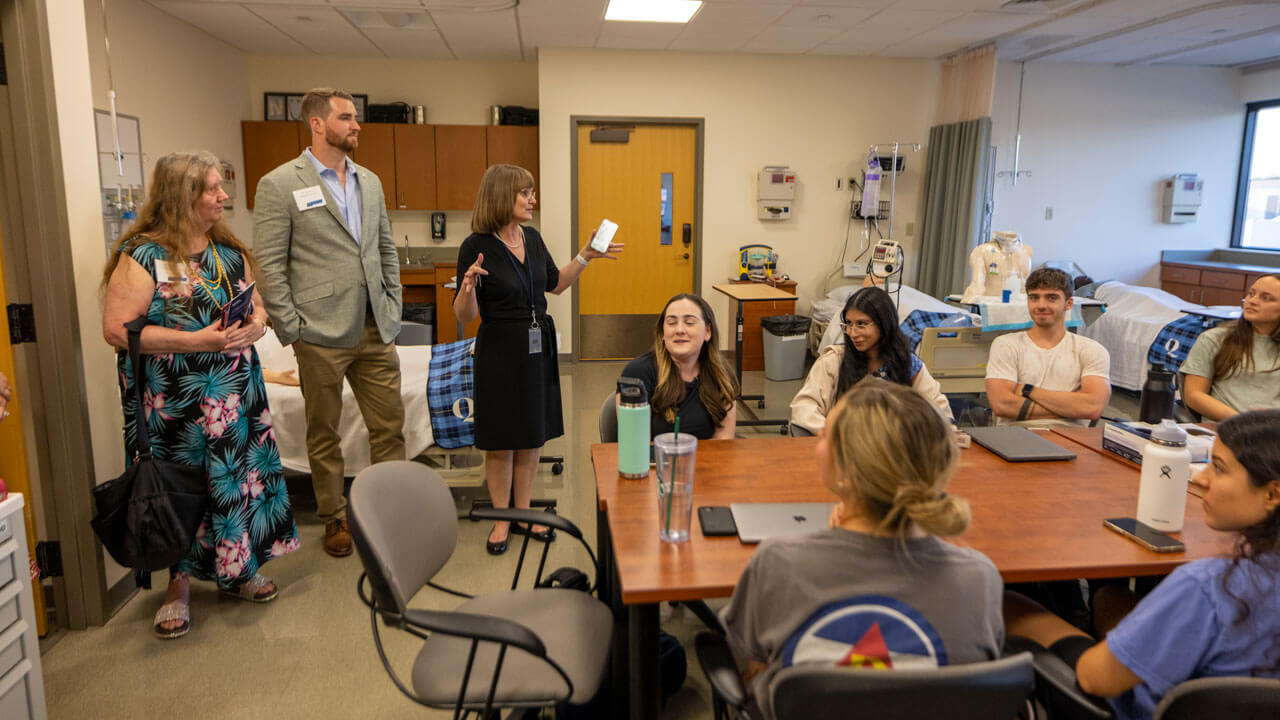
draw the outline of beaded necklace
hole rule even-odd
[[[192,270],[192,278],[206,293],[217,307],[222,310],[226,303],[219,303],[213,291],[221,288],[222,284],[226,283],[228,300],[234,294],[232,285],[227,276],[219,255],[216,249],[216,244],[210,241],[209,249],[213,256],[218,273],[217,280],[212,285],[200,274],[198,264]]]

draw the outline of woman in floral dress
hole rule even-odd
[[[296,549],[299,543],[273,432],[261,367],[253,343],[265,333],[266,312],[255,288],[250,318],[223,328],[221,308],[253,282],[253,257],[221,221],[224,201],[218,159],[207,152],[167,154],[157,162],[151,184],[151,197],[112,255],[104,272],[104,336],[117,350],[128,462],[136,453],[134,372],[129,359],[126,323],[145,313],[150,324],[141,332],[142,372],[147,429],[156,458],[207,468],[211,504],[187,556],[171,569],[165,601],[155,617],[155,633],[162,638],[180,637],[190,630],[189,577],[215,582],[219,590],[252,602],[269,602],[279,593],[275,583],[257,572],[266,561]]]

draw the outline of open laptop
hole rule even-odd
[[[834,503],[731,503],[730,508],[737,528],[740,541],[745,544],[754,544],[768,538],[817,532],[828,528],[830,516]]]
[[[1077,458],[1075,453],[1060,446],[1021,426],[994,426],[992,427],[969,427],[964,429],[976,442],[1009,462],[1021,462],[1071,460]]]

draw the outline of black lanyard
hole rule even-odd
[[[538,327],[533,295],[533,279],[530,254],[527,242],[525,246],[525,272],[521,272],[519,265],[512,251],[501,239],[499,234],[499,239],[502,244],[515,273],[519,280],[527,298],[531,314],[531,327]],[[521,237],[523,242],[524,236],[523,231],[521,228]]]

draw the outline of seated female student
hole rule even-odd
[[[736,423],[737,384],[719,350],[719,338],[712,309],[706,301],[694,294],[678,294],[667,302],[656,324],[653,348],[629,362],[620,375],[641,380],[649,394],[652,416],[650,424],[651,436],[673,431],[675,420],[679,416],[681,433],[690,433],[701,439],[734,437]]]
[[[819,436],[815,453],[820,479],[837,500],[827,531],[767,540],[757,548],[721,616],[728,642],[737,657],[747,659],[744,675],[751,718],[772,718],[766,691],[773,674],[789,665],[812,662],[869,669],[922,668],[992,660],[1000,656],[1004,632],[1000,608],[1002,582],[991,560],[974,549],[957,547],[939,538],[961,534],[969,525],[968,503],[945,492],[960,458],[950,427],[927,401],[907,387],[867,377],[835,403]]]
[[[1188,406],[1208,420],[1219,421],[1246,410],[1280,407],[1280,348],[1280,274],[1263,275],[1249,288],[1244,299],[1241,317],[1204,332],[1197,339],[1180,370],[1184,377],[1183,397]]]
[[[1075,667],[1079,685],[1086,692],[1109,699],[1119,719],[1149,718],[1162,697],[1177,684],[1193,678],[1213,676],[1280,676],[1280,441],[1280,409],[1236,414],[1219,425],[1210,465],[1191,480],[1202,489],[1206,524],[1213,529],[1236,534],[1234,556],[1203,559],[1180,566],[1141,601],[1126,590],[1106,587],[1095,596],[1095,629],[1106,634],[1101,644],[1021,596],[1009,593],[1004,601],[1008,634],[1027,637],[1049,648]]]
[[[827,414],[841,395],[868,374],[913,388],[936,407],[939,414],[950,422],[953,418],[948,400],[921,361],[910,350],[907,339],[898,326],[896,309],[888,293],[879,287],[862,288],[848,298],[841,315],[844,332],[842,341],[824,349],[810,370],[803,386],[791,403],[791,423],[815,434],[823,427]]]

